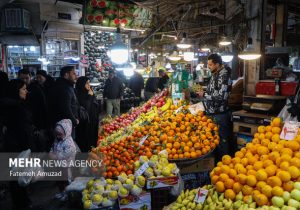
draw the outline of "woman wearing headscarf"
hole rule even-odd
[[[76,129],[76,139],[75,139],[79,147],[82,152],[86,152],[90,151],[91,147],[96,145],[98,137],[99,115],[99,106],[90,85],[90,81],[88,77],[82,76],[83,77],[79,77],[76,83],[76,93],[80,106],[81,106],[87,111],[89,119],[84,121],[81,120],[79,124]]]
[[[37,152],[35,142],[33,142],[33,125],[31,119],[31,115],[29,111],[25,105],[25,101],[28,93],[26,85],[24,81],[17,79],[10,81],[8,85],[7,92],[7,97],[0,100],[0,116],[3,120],[5,128],[4,139],[4,152],[10,152],[19,153],[25,150],[31,149],[32,152]],[[26,187],[19,186],[18,181],[10,181],[9,184],[14,209],[33,209],[30,199],[27,192]]]

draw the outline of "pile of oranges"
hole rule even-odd
[[[219,143],[218,127],[214,124],[212,120],[206,116],[200,110],[196,115],[192,115],[188,110],[188,106],[185,106],[180,112],[175,114],[174,111],[175,107],[173,106],[160,117],[156,117],[151,124],[140,128],[139,132],[149,136],[145,145],[149,144],[153,154],[165,149],[167,150],[169,159],[183,159],[196,158],[206,154],[215,148]]]
[[[237,194],[241,192],[246,200],[251,196],[259,206],[267,205],[270,204],[270,199],[274,196],[282,196],[283,192],[286,191],[292,192],[294,182],[300,181],[300,134],[294,140],[288,141],[280,139],[280,136],[282,123],[280,118],[274,118],[269,126],[259,126],[258,131],[255,135],[251,143],[247,143],[246,147],[235,153],[235,156],[232,158],[228,155],[223,156],[222,161],[217,164],[217,165],[210,174],[212,183],[214,184],[218,192],[225,192],[225,197],[228,199],[234,200]]]

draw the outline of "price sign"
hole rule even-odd
[[[200,188],[197,193],[194,200],[197,204],[198,203],[204,204],[205,201],[209,191],[205,189]]]
[[[146,162],[135,172],[135,176],[141,176],[149,167],[148,162]]]
[[[289,140],[293,140],[297,135],[299,128],[299,122],[291,121],[286,121],[284,125],[281,133],[280,136],[281,139]]]
[[[148,138],[148,135],[145,136],[140,140],[139,145],[142,146],[147,138]]]

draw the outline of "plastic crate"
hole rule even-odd
[[[258,82],[256,85],[256,94],[259,95],[275,95],[275,82],[273,81],[269,81],[271,82]],[[297,82],[280,82],[280,92],[282,96],[291,96],[296,94],[296,91],[298,84]]]

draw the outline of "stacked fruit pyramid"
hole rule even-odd
[[[258,206],[269,206],[273,203],[275,209],[283,208],[281,209],[300,209],[300,191],[298,190],[300,178],[300,132],[295,139],[289,141],[280,139],[280,135],[282,126],[282,122],[280,118],[274,118],[269,126],[259,126],[258,131],[255,135],[251,143],[247,143],[246,147],[235,153],[234,157],[225,155],[210,174],[212,183],[219,193],[224,193],[225,199],[235,200],[238,195],[242,195],[244,200],[253,199]],[[284,203],[288,205],[284,207]]]

